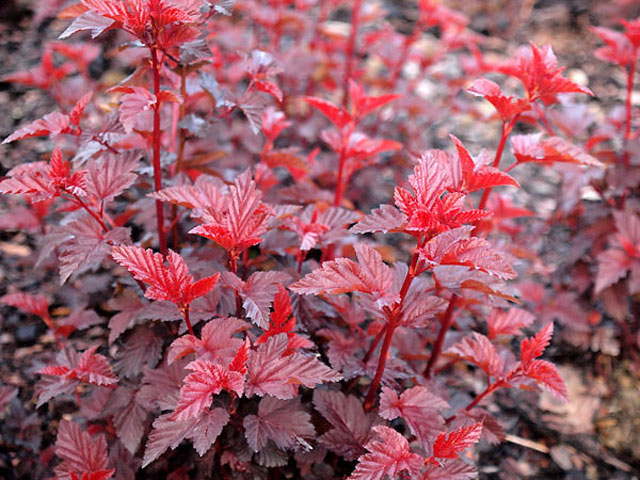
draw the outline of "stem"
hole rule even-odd
[[[423,243],[422,239],[418,239],[418,244],[412,256],[409,268],[399,294],[399,300],[390,308],[386,310],[388,321],[386,329],[382,329],[385,333],[383,344],[381,348],[377,369],[364,403],[364,407],[365,411],[370,411],[373,407],[375,400],[375,395],[382,379],[390,346],[392,341],[394,332],[401,317],[404,300],[412,282],[419,270],[419,255],[418,250],[422,247]],[[376,343],[376,339],[374,339],[374,344]],[[377,343],[373,348],[377,347]]]
[[[110,230],[99,215],[89,208],[86,204],[79,196],[74,193],[71,194],[76,202],[88,213],[97,221],[105,232],[107,232]]]
[[[431,378],[432,370],[440,355],[446,334],[452,324],[455,305],[459,297],[454,293],[451,298],[443,319],[440,331],[436,340],[432,354],[425,369],[424,374],[427,379]]]
[[[344,145],[349,141],[349,138],[347,137],[340,152],[337,181],[336,185],[333,205],[336,207],[340,206],[344,193],[345,188],[344,181],[344,173],[346,162],[346,156],[345,152],[346,148]]]
[[[469,411],[479,404],[482,400],[488,396],[503,385],[503,381],[500,380],[493,384],[489,383],[483,392],[476,396],[472,402],[465,407],[462,411],[467,412]],[[457,416],[459,412],[444,420],[447,425]]]
[[[395,315],[390,316],[380,353],[378,365],[375,375],[364,403],[364,410],[369,411],[372,409],[375,401],[375,395],[382,378],[384,372],[386,361],[393,337],[396,326],[396,319]]]
[[[549,135],[554,136],[555,136],[555,132],[552,127],[545,114],[543,109],[538,103],[534,101],[533,104],[536,111],[544,127]]]
[[[384,335],[388,328],[388,323],[380,330],[374,339],[369,349],[363,358],[363,364],[367,364],[373,353],[382,339]]]
[[[627,87],[626,110],[625,135],[624,138],[624,164],[629,167],[629,158],[628,143],[631,137],[632,108],[632,92],[637,60],[635,55],[633,61],[629,67],[627,74]]]
[[[152,161],[154,174],[154,188],[156,192],[162,189],[162,169],[160,159],[161,142],[160,119],[160,110],[161,106],[158,100],[154,106],[153,131],[153,157]],[[156,209],[157,227],[160,251],[165,258],[167,254],[167,245],[164,218],[163,205],[161,201],[157,199],[155,200]],[[160,90],[160,68],[158,58],[157,46],[150,46],[154,84],[154,94],[158,97]]]
[[[508,122],[503,122],[502,127],[502,132],[500,141],[498,145],[494,159],[493,166],[495,168],[499,168],[499,166],[507,140],[517,120],[518,116],[517,115]],[[493,188],[489,187],[484,189],[478,208],[480,210],[484,209],[488,200],[490,194]]]
[[[194,331],[192,325],[190,321],[190,305],[187,305],[183,310],[183,317],[187,326],[189,334],[193,336],[195,336]]]
[[[345,72],[343,82],[343,90],[342,105],[346,110],[348,98],[348,91],[349,81],[352,75],[352,58],[354,53],[359,23],[359,16],[361,5],[361,0],[354,0],[354,3],[352,11],[351,26],[351,30],[346,49],[346,59]]]

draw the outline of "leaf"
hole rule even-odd
[[[112,256],[115,261],[128,269],[133,276],[138,280],[150,285],[145,292],[146,297],[153,300],[164,300],[172,302],[180,308],[185,308],[195,299],[208,293],[218,281],[219,274],[204,278],[194,283],[193,278],[188,272],[185,262],[178,254],[170,249],[167,260],[169,265],[165,267],[163,256],[159,253],[155,253],[150,249],[144,249],[134,246],[117,246],[112,248]]]
[[[445,432],[441,433],[436,440],[433,447],[433,457],[437,458],[458,459],[458,453],[474,445],[480,438],[483,427],[482,423],[477,423],[462,427],[448,434]]]
[[[40,136],[49,135],[57,135],[71,132],[70,116],[58,112],[52,112],[37,120],[17,130],[5,139],[1,144],[4,144],[19,140]]]
[[[0,298],[0,302],[6,305],[15,307],[24,312],[33,314],[43,319],[46,319],[45,322],[51,322],[49,314],[49,305],[46,296],[41,294],[35,294],[35,295],[22,292],[16,292],[14,293],[9,293]]]
[[[284,356],[288,346],[288,339],[286,334],[280,334],[270,338],[264,343],[259,345],[257,350],[251,352],[247,363],[248,375],[246,386],[246,396],[256,395],[260,396],[269,395],[282,399],[292,398],[296,395],[298,384],[311,388],[320,383],[338,381],[343,377],[322,363],[314,356],[308,356],[298,353],[294,353]]]
[[[221,433],[224,427],[230,421],[230,415],[224,408],[213,408],[209,411],[204,413],[199,419],[197,423],[193,426],[192,431],[188,438],[192,440],[194,447],[200,456],[203,457],[215,442],[217,438]]]
[[[391,479],[400,477],[401,472],[407,471],[412,475],[417,475],[424,462],[419,455],[410,452],[407,440],[393,429],[383,426],[378,426],[372,428],[382,441],[372,440],[365,446],[369,453],[362,455],[358,460],[358,464],[349,479],[354,480],[380,480],[386,477]]]
[[[512,307],[507,311],[501,311],[497,309],[493,309],[487,320],[489,331],[488,338],[492,340],[502,335],[522,335],[521,329],[527,327],[532,324],[535,318],[531,313],[516,307]]]
[[[566,402],[569,402],[569,394],[566,386],[555,365],[550,362],[543,360],[531,360],[523,370],[523,373],[528,377],[540,383],[544,386],[555,396]]]
[[[532,109],[529,101],[504,95],[501,90],[499,85],[492,81],[484,78],[475,80],[466,90],[475,95],[482,96],[493,105],[505,123],[509,121],[519,114]]]
[[[353,122],[353,118],[346,110],[320,98],[312,97],[303,97],[304,100],[322,113],[339,129],[340,129]]]
[[[44,375],[56,376],[63,377],[62,381],[76,379],[88,383],[96,385],[111,385],[118,382],[118,378],[113,373],[106,357],[95,353],[98,347],[98,344],[84,351],[78,358],[75,351],[70,358],[74,362],[55,365],[50,365],[40,369],[37,373]]]
[[[284,101],[283,100],[283,94],[281,90],[278,85],[273,82],[269,81],[254,81],[254,87],[261,91],[266,93],[270,95],[280,102]]]
[[[211,320],[205,324],[201,331],[201,339],[191,335],[184,335],[175,340],[170,347],[167,356],[167,361],[170,365],[177,360],[191,353],[195,353],[198,359],[206,360],[226,365],[231,361],[243,342],[240,338],[233,337],[234,334],[248,329],[250,325],[241,320],[234,318],[219,318]]]
[[[461,187],[465,193],[470,193],[478,190],[500,186],[511,186],[520,187],[519,183],[512,177],[499,169],[485,164],[481,161],[476,162],[471,156],[460,140],[451,134],[450,136],[456,146],[461,167],[462,180],[461,185],[456,185],[454,190],[459,191]]]
[[[206,182],[196,181],[195,185],[184,185],[166,188],[155,192],[149,193],[148,196],[168,203],[179,205],[187,208],[205,210],[209,208],[216,210],[220,210],[225,208],[225,199],[219,188],[211,182]]]
[[[59,259],[60,283],[64,284],[72,275],[76,276],[89,270],[96,270],[112,250],[112,246],[128,242],[130,238],[130,232],[128,228],[120,227],[104,232],[101,226],[93,218],[86,216],[78,220],[70,223],[64,228],[69,236],[60,249]]]
[[[632,261],[625,251],[614,249],[608,249],[601,253],[597,256],[598,266],[598,270],[595,282],[594,293],[597,295],[610,286],[615,284],[621,279],[625,277],[632,265]]]
[[[243,424],[247,441],[254,452],[261,451],[270,440],[278,447],[282,449],[296,449],[302,448],[306,450],[311,448],[306,439],[311,439],[315,437],[315,430],[310,421],[312,417],[303,410],[298,399],[284,400],[266,396],[259,403],[257,415],[249,415],[244,418]]]
[[[450,460],[442,465],[427,465],[425,470],[419,480],[468,480],[477,478],[478,473],[476,468],[459,460]]]
[[[143,469],[162,455],[170,447],[173,451],[187,436],[192,434],[194,427],[198,422],[198,418],[192,418],[182,421],[172,419],[172,414],[168,413],[159,416],[154,420],[152,429],[149,435],[149,439],[146,445],[142,465]]]
[[[541,134],[530,134],[528,135],[515,135],[511,137],[512,151],[518,162],[518,163],[535,162],[551,163],[556,162],[561,162],[592,166],[603,167],[602,163],[579,148],[560,137],[551,137],[540,141]]]
[[[236,258],[241,252],[254,245],[260,243],[262,234],[266,232],[269,220],[272,215],[271,209],[261,202],[262,194],[251,177],[251,172],[248,170],[238,177],[229,188],[229,194],[225,196],[224,207],[199,212],[202,216],[204,224],[194,228],[189,233],[203,236],[212,240],[227,250],[232,258]]]
[[[242,305],[245,311],[246,316],[250,318],[256,325],[263,329],[267,329],[269,325],[269,309],[276,293],[283,282],[290,281],[290,277],[286,272],[271,271],[267,272],[255,272],[237,290],[243,301]]]
[[[393,278],[390,268],[383,263],[381,255],[374,249],[364,244],[359,244],[355,246],[358,263],[346,258],[341,258],[323,263],[321,268],[312,272],[290,286],[290,289],[296,293],[305,295],[326,293],[337,294],[356,291],[368,294],[380,305],[392,304],[397,298],[397,293],[392,289]]]
[[[119,352],[118,359],[114,364],[119,376],[126,378],[133,378],[139,375],[142,371],[144,366],[155,367],[162,355],[163,339],[155,335],[151,329],[140,326],[128,337],[126,342]]]
[[[188,364],[186,368],[192,371],[185,379],[180,392],[180,399],[171,419],[176,420],[185,420],[192,418],[199,417],[202,412],[208,411],[212,400],[212,396],[219,393],[224,389],[242,396],[244,385],[243,375],[238,372],[229,370],[224,366],[215,364],[205,360],[197,360]]]
[[[363,117],[394,100],[402,97],[402,95],[394,94],[389,94],[377,96],[369,96],[365,94],[361,85],[351,79],[349,81],[349,94],[356,116]]]
[[[351,232],[361,234],[379,232],[387,233],[392,231],[401,230],[407,220],[405,216],[393,206],[389,205],[381,205],[380,207],[373,210],[360,221],[350,229]]]
[[[72,422],[63,419],[59,424],[55,447],[55,454],[64,461],[54,469],[58,478],[70,478],[70,474],[82,475],[86,473],[90,474],[96,472],[106,470],[109,465],[107,454],[107,444],[103,435],[92,437],[87,433],[81,430],[80,426]]]
[[[438,265],[459,265],[482,271],[504,280],[513,279],[518,275],[502,255],[495,251],[489,242],[483,238],[475,237],[466,238],[473,227],[460,227],[439,234],[432,239],[419,251],[421,259],[432,268]]]
[[[122,387],[112,394],[107,405],[106,413],[113,415],[113,424],[115,428],[116,434],[126,449],[133,455],[135,455],[145,432],[145,425],[148,414],[147,410],[139,403],[135,395],[136,391],[131,388]]]
[[[139,154],[134,153],[114,154],[109,153],[103,155],[98,159],[90,162],[87,167],[86,182],[86,188],[88,195],[102,202],[108,202],[123,192],[135,182],[137,178],[135,171],[140,167]]]
[[[120,99],[119,118],[124,128],[126,133],[130,134],[133,130],[137,122],[138,118],[141,114],[154,108],[158,101],[155,95],[147,89],[143,87],[118,87],[118,89],[113,89],[110,91],[119,91],[124,93]]]
[[[364,445],[369,441],[373,427],[379,420],[374,413],[365,413],[361,401],[353,395],[346,395],[339,391],[334,391],[315,389],[313,393],[313,403],[315,408],[334,428],[320,436],[319,440],[320,444],[349,461],[354,460],[364,452]]]
[[[287,334],[288,340],[288,350],[294,350],[298,348],[310,348],[314,345],[308,339],[297,334],[293,331],[295,327],[296,320],[293,314],[293,310],[289,296],[285,287],[278,284],[278,291],[275,295],[273,307],[268,328],[256,341],[257,344],[264,343],[269,338],[282,333]]]
[[[550,343],[554,328],[553,326],[553,322],[549,322],[533,337],[523,339],[520,346],[521,356],[520,354],[522,364],[526,366],[533,360],[541,356],[546,348]]]
[[[89,30],[93,39],[97,38],[102,33],[114,24],[114,20],[97,14],[91,11],[87,11],[75,19],[58,38],[64,39],[69,37],[76,32]]]
[[[489,376],[497,377],[501,375],[504,368],[504,364],[502,359],[498,354],[495,347],[487,337],[476,332],[472,332],[471,337],[466,337],[446,350],[447,354],[455,355],[479,367]]]
[[[401,416],[405,420],[411,431],[418,439],[425,450],[445,425],[441,412],[449,408],[448,403],[430,392],[427,388],[419,386],[405,390],[399,398],[394,391],[386,386],[382,388],[380,399],[379,415],[389,421]]]

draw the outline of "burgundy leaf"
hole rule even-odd
[[[256,452],[262,450],[270,440],[281,449],[308,449],[311,447],[306,441],[315,437],[315,430],[310,421],[312,417],[303,410],[298,400],[294,399],[288,400],[282,400],[266,395],[259,403],[257,415],[250,415],[245,417],[243,423],[245,430],[245,436],[251,448]]]

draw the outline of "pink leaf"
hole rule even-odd
[[[288,346],[288,339],[286,334],[280,334],[268,339],[266,343],[260,344],[256,351],[251,352],[247,363],[248,373],[246,388],[247,396],[257,395],[263,396],[268,394],[281,399],[293,398],[296,394],[298,385],[302,385],[312,388],[322,382],[337,382],[343,377],[320,362],[315,356],[309,356],[298,353],[294,353],[284,356]]]
[[[512,306],[508,311],[504,312],[497,309],[493,309],[487,321],[489,329],[489,333],[488,337],[492,340],[501,335],[522,335],[521,329],[526,327],[532,324],[535,318],[532,314],[524,310]]]
[[[482,369],[488,376],[496,377],[501,375],[504,365],[502,358],[499,356],[494,346],[489,339],[485,336],[476,332],[472,332],[472,337],[466,337],[448,349],[446,353],[455,355],[476,365]]]
[[[201,415],[198,421],[192,428],[192,433],[187,436],[192,440],[195,449],[201,457],[210,449],[230,419],[229,413],[224,408],[213,408]]]
[[[422,458],[418,455],[410,452],[407,440],[392,428],[382,426],[372,428],[382,440],[372,440],[366,446],[368,452],[360,457],[357,465],[349,480],[381,480],[386,477],[393,478],[399,478],[401,472],[408,471],[412,476],[418,473],[423,464]]]

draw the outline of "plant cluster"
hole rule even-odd
[[[595,29],[607,45],[596,53],[628,70],[629,95],[624,115],[616,110],[595,131],[579,100],[593,92],[565,76],[550,46],[525,45],[509,60],[497,60],[482,49],[487,38],[468,29],[468,17],[433,0],[420,0],[411,28],[403,33],[393,26],[379,2],[331,0],[80,0],[57,13],[70,23],[58,41],[47,44],[40,65],[3,79],[47,91],[60,109],[16,130],[3,143],[48,136],[56,147],[48,158],[12,166],[0,186],[11,209],[0,218],[4,227],[28,232],[40,251],[29,267],[59,271],[59,286],[48,283],[42,292],[9,290],[0,301],[44,321],[59,352],[33,360],[38,414],[58,421],[54,446],[42,452],[31,474],[85,480],[193,473],[220,478],[312,478],[462,480],[478,475],[468,450],[481,440],[496,444],[505,439],[498,408],[490,407],[497,391],[519,397],[542,388],[565,401],[569,393],[555,365],[542,358],[559,319],[565,332],[595,336],[601,317],[579,309],[577,323],[565,312],[593,287],[586,255],[597,259],[595,293],[629,336],[627,296],[640,292],[640,222],[634,190],[638,183],[631,92],[640,43],[640,21],[625,23],[625,33]],[[518,204],[518,166],[531,163],[554,167],[566,178],[564,201],[553,220],[579,226],[597,218],[598,227],[573,231],[592,240],[615,223],[616,233],[596,242],[580,241],[568,267],[583,271],[579,291],[545,281],[543,261],[529,242],[535,213]],[[499,131],[497,144],[473,156],[455,132],[437,146],[427,132],[445,116],[466,115]],[[91,63],[104,54],[122,75],[115,84],[92,74]],[[21,411],[15,387],[2,386],[0,403]],[[592,207],[575,193],[587,185],[599,193]],[[109,338],[88,338],[88,328],[106,323]],[[22,429],[21,419],[0,428]],[[39,441],[24,446],[39,452]],[[55,314],[64,305],[69,315]]]

